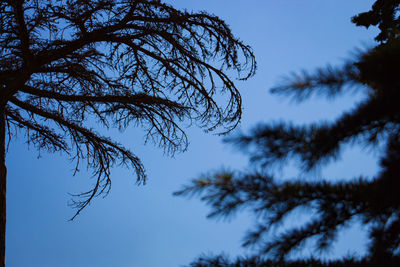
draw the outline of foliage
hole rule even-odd
[[[337,68],[330,67],[318,69],[314,74],[305,72],[285,78],[282,84],[272,89],[273,93],[288,95],[301,102],[314,94],[330,97],[337,97],[340,93],[357,90],[364,94],[364,99],[352,109],[345,112],[333,122],[298,126],[289,123],[261,124],[256,127],[248,134],[231,137],[227,141],[240,148],[255,162],[260,164],[257,171],[212,173],[195,180],[176,194],[181,195],[201,194],[201,200],[212,206],[211,217],[220,216],[225,217],[246,208],[256,215],[257,221],[256,227],[246,235],[244,246],[256,247],[260,256],[284,264],[288,264],[291,253],[303,247],[307,241],[312,240],[316,252],[326,251],[333,244],[339,231],[359,221],[368,229],[369,245],[367,253],[361,261],[370,266],[398,266],[400,257],[400,196],[397,191],[400,185],[400,108],[400,81],[398,73],[400,66],[399,9],[400,1],[377,1],[373,6],[372,10],[354,17],[353,21],[358,25],[367,26],[378,25],[381,31],[377,38],[380,42],[376,47],[361,53],[354,59]],[[277,164],[284,164],[290,161],[299,163],[299,169],[307,172],[337,159],[344,147],[361,144],[379,153],[380,171],[372,177],[351,177],[339,182],[324,180],[314,181],[299,179],[284,181],[277,181],[273,166]],[[197,260],[193,266],[269,266],[262,263],[253,265],[235,263],[214,264],[218,257],[210,257],[207,264],[201,265],[202,260]],[[298,220],[292,228],[284,224],[295,215],[304,210],[311,214],[306,221]]]
[[[388,40],[397,38],[399,33],[400,26],[399,7],[399,0],[376,0],[369,12],[365,12],[353,17],[352,21],[358,26],[370,27],[371,26],[377,26],[380,30],[380,34],[376,38],[377,41],[383,42]]]
[[[170,153],[187,148],[187,139],[182,125],[193,122],[209,131],[228,132],[236,126],[241,116],[241,97],[229,73],[234,70],[242,80],[254,75],[255,68],[254,56],[251,49],[233,36],[228,26],[217,17],[204,12],[194,13],[177,10],[171,6],[156,0],[58,0],[5,0],[0,3],[0,81],[1,107],[5,106],[5,116],[7,136],[10,140],[20,129],[25,132],[27,142],[42,150],[66,152],[76,163],[76,171],[83,160],[93,170],[96,181],[93,188],[81,194],[79,199],[73,204],[77,209],[76,216],[95,196],[108,193],[111,185],[110,168],[116,164],[130,166],[135,170],[138,183],[145,182],[145,172],[139,157],[118,143],[100,134],[88,126],[94,122],[105,128],[114,127],[123,130],[131,124],[145,129],[147,140],[153,141]]]
[[[277,262],[272,260],[264,259],[260,257],[239,257],[233,261],[228,257],[224,255],[212,256],[202,256],[198,258],[192,263],[191,262],[190,267],[257,267],[261,266],[268,267],[345,267],[349,266],[356,267],[373,267],[374,265],[369,263],[365,260],[360,260],[352,258],[346,258],[341,260],[331,261],[321,261],[317,259],[297,260],[291,260],[283,262]],[[398,266],[399,262],[395,262],[398,264],[393,266]]]

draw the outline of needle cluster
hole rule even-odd
[[[285,78],[281,84],[272,89],[273,93],[291,96],[302,102],[314,94],[331,98],[356,89],[364,96],[362,101],[330,123],[314,123],[310,125],[297,125],[285,122],[279,123],[260,124],[249,133],[232,137],[226,140],[245,152],[258,166],[257,171],[239,171],[211,173],[197,179],[175,194],[182,195],[200,194],[201,200],[211,206],[210,217],[220,216],[227,217],[246,208],[256,215],[256,225],[245,237],[244,246],[251,246],[261,257],[269,259],[273,263],[253,258],[248,260],[238,259],[232,262],[221,256],[200,258],[191,266],[321,266],[378,266],[399,266],[400,252],[400,166],[400,60],[399,15],[400,1],[381,1],[377,0],[370,12],[362,13],[352,19],[355,23],[366,27],[377,26],[382,30],[377,39],[380,43],[375,47],[360,54],[342,66],[322,68],[313,73],[303,72]],[[371,177],[345,177],[339,182],[296,178],[286,181],[279,180],[275,166],[295,162],[306,177],[314,169],[336,160],[342,152],[343,148],[360,144],[379,154],[380,170]],[[313,247],[316,252],[325,251],[331,247],[341,230],[356,222],[360,222],[367,229],[369,238],[367,254],[360,259],[344,259],[333,262],[306,263],[302,260],[292,262],[291,254],[307,245]],[[298,213],[312,214],[305,219],[297,219]]]

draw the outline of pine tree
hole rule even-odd
[[[226,24],[217,17],[204,12],[194,13],[179,10],[158,0],[2,0],[0,4],[0,188],[0,266],[4,266],[6,213],[6,186],[5,145],[20,131],[25,132],[26,141],[41,150],[66,152],[76,163],[76,171],[83,160],[92,169],[95,180],[94,187],[75,198],[76,216],[87,206],[94,197],[108,193],[111,185],[110,168],[115,165],[126,165],[135,171],[138,183],[143,183],[146,179],[144,168],[136,155],[116,142],[87,126],[96,122],[101,128],[115,127],[122,130],[132,124],[145,130],[147,138],[172,153],[178,150],[185,150],[188,141],[182,125],[193,122],[209,131],[228,132],[236,126],[241,116],[241,97],[231,77],[231,71],[238,73],[240,79],[246,79],[254,74],[255,64],[252,50],[236,38]]]
[[[212,207],[210,217],[222,216],[226,217],[247,207],[258,219],[255,227],[246,235],[244,246],[253,246],[262,258],[239,259],[231,262],[224,256],[202,257],[193,262],[191,266],[321,266],[400,266],[400,178],[400,37],[400,20],[399,15],[400,1],[377,0],[370,11],[353,17],[353,21],[356,25],[366,27],[379,26],[380,32],[376,39],[379,43],[373,48],[365,51],[341,66],[321,68],[310,74],[305,72],[288,77],[285,82],[272,89],[273,93],[291,96],[302,102],[314,94],[321,96],[335,97],[346,91],[357,90],[365,95],[363,101],[331,123],[314,123],[310,125],[296,125],[288,123],[263,124],[256,127],[249,133],[231,137],[227,141],[240,148],[254,161],[260,164],[256,172],[223,171],[209,174],[194,181],[176,194],[181,195],[200,194],[202,200]],[[335,182],[324,180],[310,182],[300,178],[281,182],[272,168],[274,164],[284,164],[291,160],[299,163],[299,169],[306,172],[333,161],[339,156],[343,147],[360,143],[376,151],[384,147],[379,156],[380,170],[372,177],[349,177],[345,181]],[[289,257],[293,251],[302,247],[309,240],[313,240],[317,252],[326,250],[333,244],[339,231],[357,221],[361,222],[368,230],[369,243],[367,254],[361,259],[345,259],[329,262],[314,260],[305,264],[305,260],[292,261]],[[299,222],[292,229],[282,225],[293,212],[311,211],[313,215],[303,222]],[[281,229],[272,238],[273,229]]]

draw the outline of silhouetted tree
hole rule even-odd
[[[255,172],[224,172],[212,173],[193,181],[193,183],[175,194],[182,195],[200,194],[202,200],[212,207],[211,217],[221,216],[225,217],[245,208],[250,209],[257,217],[256,227],[246,235],[244,246],[254,246],[262,256],[276,263],[269,265],[265,261],[257,265],[253,259],[241,265],[239,258],[236,262],[214,263],[224,258],[212,257],[195,260],[192,266],[282,266],[292,266],[288,259],[292,252],[300,248],[309,240],[313,240],[316,251],[324,251],[332,245],[339,231],[355,222],[361,222],[369,230],[369,248],[366,255],[360,260],[352,260],[354,264],[359,263],[363,266],[400,266],[400,176],[400,37],[400,22],[399,17],[400,1],[376,1],[371,11],[354,16],[353,23],[366,27],[377,25],[381,30],[376,39],[379,43],[376,47],[363,52],[342,66],[322,68],[311,74],[305,72],[285,78],[282,84],[272,89],[272,92],[292,96],[300,102],[314,94],[330,97],[335,97],[344,92],[358,90],[365,95],[362,101],[331,123],[318,123],[302,126],[284,123],[258,125],[249,133],[229,138],[227,141],[242,149],[255,162],[260,164]],[[351,177],[339,182],[324,180],[314,181],[299,179],[284,181],[276,180],[276,174],[273,170],[274,164],[284,164],[290,161],[299,163],[299,169],[306,172],[336,160],[345,145],[362,144],[380,153],[380,170],[372,177]],[[307,220],[299,220],[292,228],[285,223],[294,213],[304,211],[312,213]],[[350,266],[343,259],[325,264],[339,264],[336,266]],[[296,266],[302,266],[303,260],[299,260]],[[320,266],[316,262],[306,266]]]
[[[83,159],[93,169],[96,180],[94,187],[78,196],[82,197],[73,203],[77,210],[75,217],[95,196],[108,193],[111,185],[110,168],[115,164],[130,166],[135,170],[138,184],[145,181],[145,172],[140,160],[128,149],[88,127],[88,120],[105,127],[124,129],[131,123],[145,130],[149,139],[172,153],[186,148],[187,140],[181,124],[193,122],[209,131],[227,132],[236,126],[241,116],[241,96],[230,77],[229,70],[236,71],[240,79],[246,79],[255,73],[255,61],[251,49],[233,36],[228,26],[217,17],[204,12],[194,13],[177,10],[171,6],[156,0],[30,0],[1,0],[0,5],[0,47],[1,51],[0,70],[0,157],[1,169],[0,181],[1,195],[0,266],[4,266],[6,207],[6,186],[5,145],[19,130],[24,130],[27,142],[42,150],[66,152],[76,163],[76,171]]]

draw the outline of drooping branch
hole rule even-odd
[[[50,128],[34,122],[35,121],[28,120],[24,118],[19,114],[17,110],[13,109],[9,106],[7,106],[5,112],[8,128],[12,126],[9,124],[11,124],[19,128],[26,128],[28,137],[28,142],[32,142],[38,144],[39,149],[45,147],[49,150],[53,150],[56,151],[60,150],[68,153],[68,146],[64,139],[61,135],[56,133]],[[11,129],[8,129],[8,132],[11,133]],[[36,134],[32,134],[33,131]]]
[[[88,165],[94,168],[94,174],[97,178],[95,185],[91,190],[77,195],[84,198],[83,200],[74,202],[74,206],[78,209],[72,219],[76,217],[90,202],[96,196],[103,193],[108,193],[111,183],[109,169],[118,159],[120,164],[133,167],[136,173],[138,183],[145,182],[145,173],[142,165],[139,159],[128,150],[127,150],[120,145],[108,139],[95,134],[92,130],[87,129],[62,117],[57,113],[45,111],[13,97],[10,102],[32,114],[37,115],[45,119],[50,119],[57,123],[64,132],[68,132],[74,144],[76,153],[73,157],[79,165],[79,159],[88,159]],[[86,156],[80,146],[83,145],[86,150]]]

